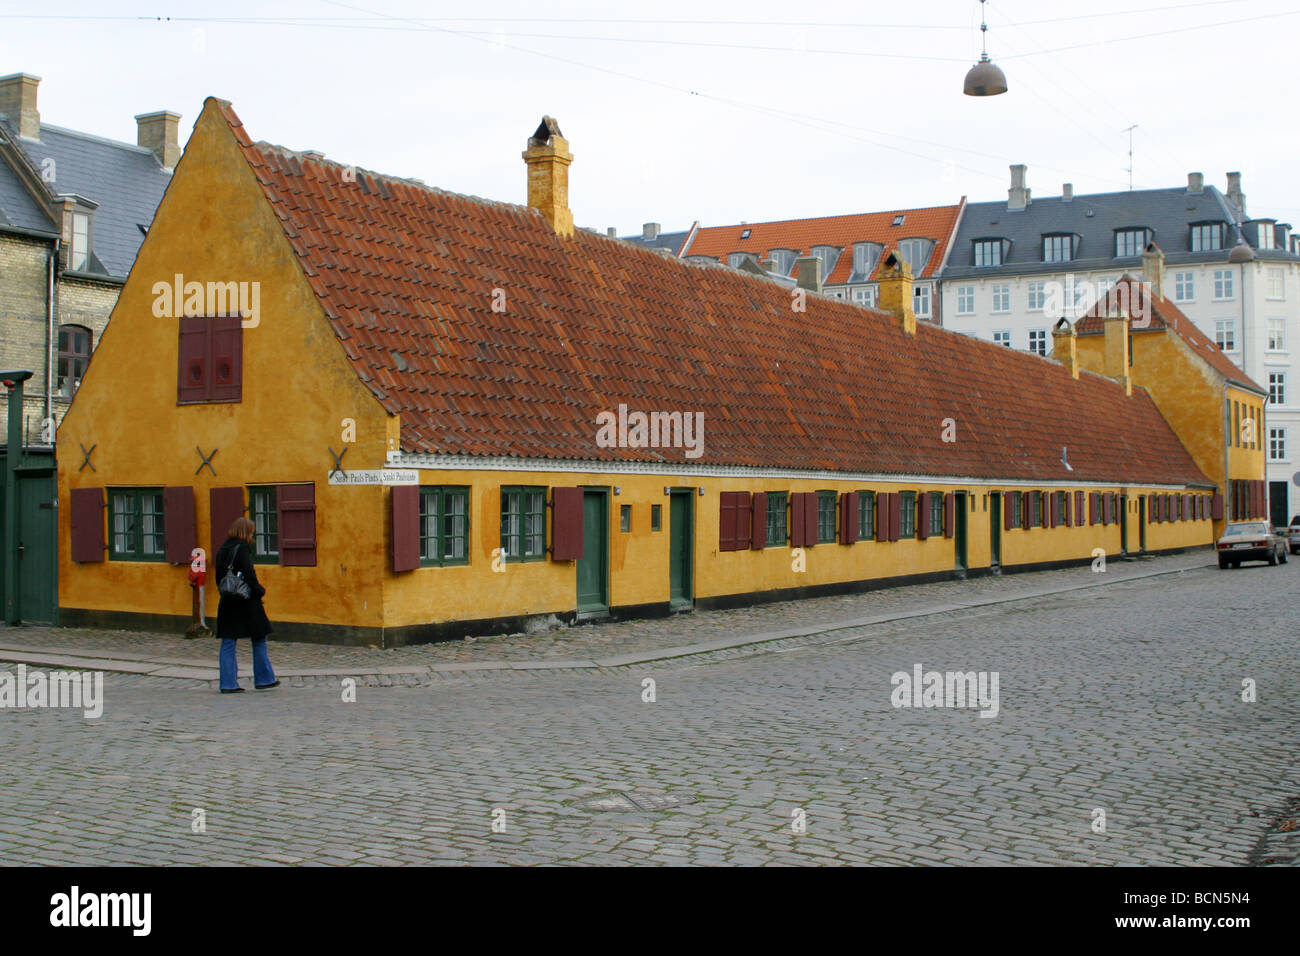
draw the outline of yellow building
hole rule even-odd
[[[253,518],[267,608],[281,637],[391,645],[520,627],[537,614],[565,620],[655,614],[1002,571],[1082,564],[1131,551],[1161,552],[1210,545],[1215,482],[1188,450],[1202,421],[1171,428],[1146,389],[915,322],[907,264],[888,256],[881,277],[883,311],[873,311],[718,265],[686,262],[573,227],[567,196],[572,154],[555,121],[546,119],[527,142],[527,207],[476,199],[252,141],[227,103],[208,99],[58,440],[91,453],[59,461],[61,621],[178,628],[189,620],[188,570],[195,547],[212,552],[239,513]],[[1169,501],[1167,520],[1149,522],[1141,501]]]

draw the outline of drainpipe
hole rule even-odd
[[[52,411],[53,379],[57,371],[55,320],[55,290],[56,272],[61,240],[57,238],[53,240],[47,264],[47,334],[44,415],[42,426],[53,417]]]

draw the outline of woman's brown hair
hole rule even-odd
[[[235,538],[241,540],[251,546],[253,540],[255,528],[253,522],[247,517],[241,516],[233,522],[228,531],[228,538]]]

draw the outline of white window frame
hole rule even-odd
[[[914,314],[919,317],[924,317],[928,318],[932,316],[931,297],[931,290],[929,284],[921,285],[919,284],[914,287]]]
[[[1029,351],[1034,354],[1045,356],[1047,355],[1047,329],[1028,329],[1029,347]]]
[[[1287,388],[1287,373],[1283,371],[1271,371],[1267,373],[1268,385],[1268,406],[1285,406],[1287,398],[1286,392]]]
[[[1214,301],[1229,301],[1235,297],[1234,292],[1233,271],[1229,269],[1219,269],[1214,272]]]
[[[69,255],[70,269],[74,271],[83,271],[89,266],[91,246],[91,223],[89,214],[80,212],[73,212],[71,218],[71,241]]]
[[[962,316],[967,316],[974,315],[976,311],[976,287],[972,285],[970,286],[961,286],[957,287],[956,304],[956,314]]]
[[[1268,461],[1273,462],[1288,462],[1287,453],[1287,429],[1283,427],[1276,427],[1270,426],[1269,430],[1268,451]]]
[[[1010,313],[1011,309],[1011,287],[1010,283],[995,283],[992,287],[992,291],[993,303],[992,312],[996,314]]]
[[[1012,347],[1012,331],[1008,329],[1001,330],[993,330],[992,337],[994,344],[1001,345],[1007,347]]]
[[[1281,267],[1270,267],[1267,272],[1267,298],[1276,301],[1285,301],[1285,273]]]
[[[1175,302],[1195,302],[1195,272],[1175,272]]]
[[[1035,280],[1028,283],[1027,307],[1029,312],[1041,312],[1046,307],[1046,298],[1045,281],[1041,280]]]
[[[1236,319],[1217,319],[1215,323],[1214,340],[1216,345],[1224,352],[1237,352],[1236,339]],[[1225,338],[1228,344],[1224,343]]]
[[[1286,338],[1286,320],[1282,317],[1267,317],[1266,322],[1266,336],[1267,350],[1271,352],[1283,352],[1287,351]]]

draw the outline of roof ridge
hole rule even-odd
[[[124,141],[117,140],[95,134],[42,122],[41,127],[42,132],[47,130],[72,136],[77,138],[115,147],[131,152],[144,155],[153,155],[153,151],[147,147],[143,147]]]

